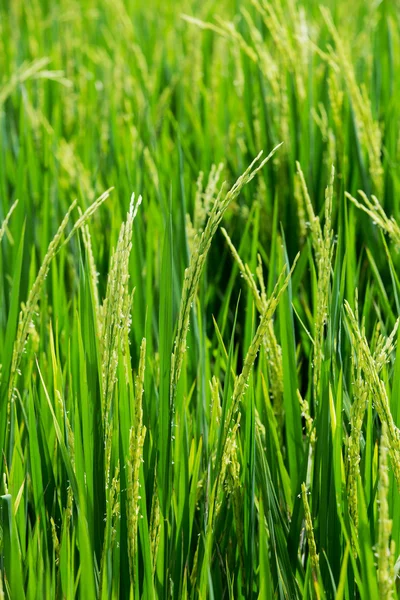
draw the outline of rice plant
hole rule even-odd
[[[8,600],[59,599],[315,599],[366,600],[400,598],[400,352],[398,341],[400,310],[400,77],[400,7],[397,1],[363,2],[288,0],[137,2],[133,0],[32,0],[0,3],[0,597]]]

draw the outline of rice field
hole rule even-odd
[[[397,342],[400,306],[400,1],[327,0],[321,5],[313,0],[187,0],[138,2],[134,0],[2,0],[0,10],[0,600],[198,599],[202,600],[393,599],[400,597],[400,350]]]

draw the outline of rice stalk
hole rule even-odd
[[[358,208],[364,211],[372,219],[373,223],[379,226],[384,233],[388,234],[390,238],[398,250],[400,247],[400,228],[393,216],[389,218],[386,214],[376,195],[371,195],[371,201],[362,190],[357,190],[364,202],[364,205],[360,202],[349,193],[345,191],[345,196]]]
[[[41,57],[43,58],[36,59],[29,63],[27,62],[22,63],[15,71],[9,80],[0,87],[0,105],[1,107],[20,85],[31,79],[47,79],[57,81],[66,87],[71,87],[71,82],[64,77],[63,71],[59,70],[52,71],[45,68],[51,61],[49,57]]]
[[[360,441],[362,433],[362,425],[368,401],[368,387],[363,377],[360,366],[356,364],[356,357],[353,349],[352,352],[353,392],[353,401],[350,413],[350,423],[351,431],[348,439],[347,454],[347,478],[346,482],[349,513],[355,525],[356,531],[358,528],[358,494],[357,485],[360,474]],[[355,549],[353,544],[353,551]]]
[[[152,562],[152,568],[153,578],[156,570],[158,550],[161,530],[160,511],[159,494],[158,496],[157,482],[156,469],[155,473],[153,489],[151,509],[150,518],[150,546]]]
[[[75,200],[69,208],[54,237],[49,246],[36,279],[29,293],[27,301],[20,311],[16,338],[14,344],[9,384],[8,393],[8,402],[10,405],[19,372],[19,366],[25,347],[30,328],[32,327],[32,321],[41,292],[46,278],[48,274],[51,262],[55,255],[60,245],[62,236],[67,225],[72,211],[76,204]]]
[[[131,295],[128,290],[129,274],[129,259],[132,246],[132,231],[133,223],[142,200],[140,195],[136,204],[134,194],[132,194],[130,205],[126,221],[121,227],[117,244],[114,254],[112,255],[107,283],[106,297],[100,310],[100,332],[102,376],[102,410],[105,432],[105,445],[106,485],[109,485],[111,458],[112,406],[113,395],[116,382],[116,376],[118,364],[118,354],[130,330],[131,318],[130,314],[131,306]]]
[[[395,544],[394,540],[390,541],[392,529],[392,521],[389,517],[389,478],[387,457],[389,445],[387,424],[382,422],[382,430],[380,448],[379,475],[378,494],[378,536],[377,559],[377,571],[380,597],[390,600],[395,596],[393,595],[395,578],[394,567],[394,560]]]
[[[247,382],[252,368],[271,319],[279,303],[281,297],[288,285],[299,256],[297,255],[287,276],[283,279],[286,269],[286,265],[279,276],[271,296],[268,300],[266,309],[261,317],[260,322],[246,355],[240,375],[235,379],[233,392],[230,405],[224,422],[221,434],[222,438],[221,443],[222,449],[220,463],[215,466],[217,470],[208,500],[206,516],[205,546],[200,578],[200,587],[205,588],[207,575],[207,568],[210,558],[213,532],[216,520],[222,507],[223,493],[228,468],[232,461],[232,457],[236,450],[237,445],[236,438],[240,422],[239,404],[247,388]],[[195,552],[196,561],[191,573],[191,581],[197,579],[197,562],[201,540],[199,539]],[[231,421],[235,421],[234,426]]]
[[[261,16],[265,25],[272,37],[280,59],[283,64],[283,69],[293,74],[297,95],[300,100],[304,100],[306,95],[303,67],[308,63],[304,54],[307,50],[308,44],[299,44],[298,39],[290,35],[290,29],[287,25],[288,15],[285,15],[279,3],[273,4],[267,0],[251,0],[252,4]],[[304,12],[301,25],[298,32],[301,42],[307,29]],[[297,10],[293,16],[293,23],[300,24],[300,19],[297,19]],[[309,36],[306,32],[306,40]],[[299,61],[299,56],[303,59]]]
[[[216,502],[215,506],[214,519],[217,518],[221,510],[224,497],[224,492],[226,485],[227,474],[230,473],[231,478],[234,472],[236,479],[239,480],[240,466],[237,460],[236,451],[237,453],[237,436],[240,425],[241,416],[239,412],[236,422],[233,427],[229,430],[226,440],[226,442],[219,469],[218,485],[216,491]]]
[[[220,470],[218,477],[218,486],[224,485],[225,466],[230,463],[230,457],[234,441],[233,437],[236,432],[231,426],[232,421],[236,419],[239,406],[248,386],[247,382],[261,345],[266,335],[271,320],[275,312],[281,298],[288,286],[299,256],[299,253],[295,258],[291,268],[285,279],[283,279],[286,269],[286,265],[280,274],[273,291],[267,302],[266,308],[260,318],[260,322],[245,357],[241,373],[236,377],[231,402],[226,416],[222,433],[222,456]],[[236,421],[236,429],[239,423]]]
[[[118,461],[115,469],[115,473],[112,481],[110,497],[111,501],[111,512],[112,516],[111,527],[111,531],[110,550],[112,551],[116,541],[117,529],[117,525],[120,518],[120,466]]]
[[[312,236],[312,243],[317,263],[317,271],[318,275],[314,340],[313,380],[314,390],[314,397],[317,404],[319,395],[322,364],[324,357],[323,349],[325,324],[326,325],[328,318],[328,304],[332,266],[333,248],[332,209],[334,174],[334,167],[331,168],[331,175],[329,183],[325,191],[325,216],[324,229],[322,230],[319,217],[315,215],[303,173],[299,164],[297,161],[297,170],[301,183]]]
[[[103,589],[107,584],[108,573],[106,567],[107,562],[106,559],[108,550],[112,551],[115,542],[117,529],[117,523],[120,517],[120,466],[118,460],[115,470],[114,476],[110,485],[107,503],[107,507],[106,524],[104,534],[103,546],[100,565],[99,582],[100,580],[99,591],[99,598],[102,598],[103,594]]]
[[[57,534],[55,523],[53,518],[51,516],[50,520],[51,528],[51,533],[53,544],[55,555],[55,563],[58,567],[59,564],[60,554],[60,543]]]
[[[211,168],[205,189],[203,191],[203,181],[204,175],[202,171],[199,174],[196,184],[196,191],[194,203],[193,223],[189,214],[186,215],[187,235],[189,248],[191,252],[194,250],[196,236],[200,234],[204,226],[212,205],[217,194],[217,188],[224,165],[221,163],[217,166],[213,164]]]
[[[108,199],[110,193],[114,188],[112,187],[107,190],[98,198],[80,215],[78,219],[74,224],[72,228],[70,233],[65,240],[61,245],[61,247],[67,244],[77,230],[79,230],[87,221],[98,209],[104,201]]]
[[[28,299],[20,312],[19,317],[17,333],[14,345],[9,383],[8,394],[8,412],[19,372],[20,363],[24,351],[29,333],[33,325],[33,319],[40,296],[53,259],[63,244],[62,237],[68,224],[71,213],[76,204],[75,200],[69,208],[54,237],[50,243],[35,281],[28,295]],[[82,214],[74,225],[70,234],[67,238],[68,241],[75,232],[86,223],[86,221],[108,197],[110,189],[103,194]]]
[[[357,483],[360,472],[359,466],[361,458],[360,455],[360,440],[362,432],[362,424],[368,400],[368,387],[363,377],[361,367],[357,363],[355,351],[353,347],[352,352],[352,370],[353,392],[354,397],[350,413],[350,425],[351,429],[348,441],[347,454],[347,491],[349,502],[349,512],[356,526],[358,525],[358,513],[357,506],[358,500]]]
[[[265,99],[269,106],[269,117],[273,122],[276,136],[284,141],[288,152],[292,145],[292,139],[290,133],[290,108],[288,99],[287,80],[287,72],[291,74],[296,90],[296,94],[301,102],[305,99],[305,69],[307,64],[308,42],[308,29],[304,12],[295,10],[285,15],[278,5],[273,6],[270,2],[252,0],[252,4],[262,19],[274,42],[274,46],[278,50],[275,56],[269,49],[265,41],[265,37],[248,10],[241,8],[241,13],[245,20],[256,55],[256,63],[262,75],[271,88],[271,92]],[[296,35],[290,35],[287,23],[290,13],[294,15],[292,20]],[[275,161],[279,162],[279,156]]]
[[[383,179],[383,168],[381,160],[382,134],[379,124],[373,117],[371,103],[367,91],[364,87],[358,85],[353,64],[349,57],[349,51],[340,36],[333,22],[329,9],[321,5],[320,10],[330,33],[335,43],[336,53],[331,49],[330,59],[337,64],[343,77],[346,82],[348,91],[350,96],[360,138],[366,149],[369,160],[369,168],[371,177],[377,191],[378,195],[383,193],[384,180]]]
[[[316,439],[316,431],[314,425],[314,421],[310,413],[310,408],[307,399],[303,398],[299,390],[297,388],[297,396],[302,412],[302,417],[304,417],[306,429],[307,436],[309,440],[312,451],[315,447]]]
[[[262,342],[270,326],[270,322],[276,310],[282,296],[288,286],[299,256],[299,253],[294,260],[291,268],[285,279],[283,279],[286,266],[279,276],[271,296],[268,300],[264,311],[261,316],[260,322],[246,355],[243,366],[242,371],[235,381],[234,389],[230,407],[226,421],[226,425],[230,423],[232,418],[236,413],[240,402],[246,390],[249,376]]]
[[[94,257],[93,252],[90,233],[88,225],[87,224],[82,227],[82,237],[86,251],[87,255],[89,272],[90,276],[90,283],[92,290],[93,299],[94,303],[95,313],[99,320],[100,314],[100,305],[98,289],[98,274]]]
[[[262,152],[260,152],[243,174],[238,179],[229,191],[225,194],[225,185],[223,184],[218,195],[213,204],[205,227],[202,233],[195,238],[189,265],[185,270],[183,287],[178,320],[178,324],[171,364],[171,375],[170,396],[172,405],[174,400],[183,362],[184,355],[186,351],[186,343],[190,317],[190,312],[197,290],[200,279],[212,240],[225,213],[230,203],[236,199],[245,185],[250,182],[270,159],[282,144],[278,144],[269,154],[266,158],[259,162]]]
[[[257,59],[257,56],[252,48],[247,43],[235,26],[233,22],[224,20],[220,18],[216,17],[218,25],[200,20],[202,19],[195,18],[188,15],[182,14],[182,18],[190,24],[195,25],[201,29],[213,31],[218,34],[226,38],[230,38],[235,41],[236,45],[255,63]]]
[[[389,443],[389,453],[394,474],[398,488],[400,489],[400,431],[395,424],[390,409],[389,399],[387,393],[384,381],[379,376],[380,371],[393,349],[395,344],[394,339],[399,325],[400,319],[397,320],[392,332],[384,346],[385,360],[380,356],[377,361],[373,355],[366,339],[364,330],[361,330],[355,315],[347,301],[345,301],[345,307],[350,327],[352,338],[352,342],[354,346],[359,366],[362,371],[363,377],[368,387],[369,393],[374,400],[374,404],[381,422],[387,424],[387,432]]]
[[[307,221],[301,181],[298,173],[296,173],[296,177],[294,179],[294,196],[296,204],[298,221],[299,225],[299,242],[302,247],[306,239],[307,231]]]
[[[307,497],[307,489],[304,481],[301,485],[301,492],[303,505],[304,509],[305,519],[306,535],[308,544],[310,560],[311,564],[311,570],[314,583],[317,583],[320,575],[319,556],[317,552],[313,529],[312,518],[310,509]]]
[[[244,589],[246,588],[247,576],[245,565],[245,542],[243,518],[243,497],[241,489],[240,476],[240,466],[237,455],[237,442],[232,446],[231,458],[228,466],[226,488],[228,496],[232,497],[233,512],[236,532],[240,566],[242,577],[242,585]],[[237,424],[239,425],[239,419]]]
[[[284,415],[283,412],[283,376],[282,351],[275,334],[272,317],[268,324],[266,333],[263,340],[264,349],[268,360],[267,365],[268,370],[270,387],[274,400],[274,410],[280,425],[280,429],[282,429]],[[260,256],[258,256],[258,266],[256,271],[260,284],[260,290],[258,289],[253,275],[248,265],[243,263],[237,251],[225,229],[221,226],[221,230],[225,238],[241,274],[248,286],[253,296],[256,307],[260,315],[264,314],[268,307],[268,300],[267,300]]]
[[[329,125],[329,119],[327,111],[323,103],[319,103],[318,106],[319,112],[315,109],[312,110],[312,115],[320,130],[323,142],[328,146],[324,154],[324,162],[328,169],[336,162],[336,146],[337,148],[336,138],[332,129]]]
[[[279,67],[272,55],[269,51],[262,34],[259,29],[255,24],[251,15],[247,9],[242,6],[241,12],[247,24],[250,36],[253,43],[254,49],[257,54],[257,64],[271,86],[272,92],[271,97],[269,101],[276,110],[272,115],[274,119],[277,111],[279,115],[279,98],[281,94],[279,72]]]
[[[328,319],[328,304],[333,252],[333,231],[331,226],[334,172],[334,167],[332,166],[330,181],[325,193],[325,219],[323,235],[318,262],[317,306],[317,311],[315,323],[314,346],[314,389],[316,394],[319,395],[322,364],[324,356],[323,349],[324,333],[324,329]]]
[[[135,562],[137,558],[138,546],[137,532],[139,515],[140,485],[139,474],[140,476],[140,469],[143,459],[143,446],[146,433],[146,428],[143,424],[143,410],[142,405],[146,352],[146,339],[143,338],[140,350],[140,355],[138,371],[135,381],[135,406],[134,423],[129,432],[129,458],[127,462],[127,511],[128,533],[128,548],[130,569],[131,585],[135,588]]]

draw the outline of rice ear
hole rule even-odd
[[[189,326],[191,307],[196,295],[200,279],[213,238],[230,203],[236,199],[245,185],[249,183],[270,159],[282,144],[279,144],[261,161],[262,152],[260,152],[243,174],[237,180],[231,188],[225,194],[225,184],[223,184],[217,197],[212,207],[203,232],[195,238],[189,265],[185,271],[178,320],[178,324],[171,364],[170,391],[171,402],[173,403],[186,349],[186,343]]]

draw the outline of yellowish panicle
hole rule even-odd
[[[383,168],[381,160],[382,135],[379,124],[373,118],[371,102],[364,88],[358,85],[353,64],[350,58],[350,53],[349,49],[339,34],[334,24],[328,8],[321,6],[321,12],[335,44],[335,51],[331,48],[330,57],[331,61],[338,66],[345,80],[355,116],[359,137],[366,150],[368,157],[370,174],[378,194],[383,193]]]
[[[267,0],[252,0],[252,3],[261,16],[274,41],[275,45],[279,52],[280,59],[287,70],[294,75],[294,81],[297,93],[302,101],[305,97],[305,70],[306,62],[304,53],[307,52],[307,48],[308,44],[303,42],[308,39],[306,22],[304,11],[300,19],[295,9],[293,15],[284,14],[279,3],[274,3]],[[297,30],[298,35],[295,37],[290,35],[290,29],[287,25],[287,19],[292,17],[294,26]],[[299,56],[304,59],[299,61]]]
[[[346,482],[349,510],[351,516],[355,525],[356,531],[358,524],[358,498],[357,485],[360,472],[360,443],[363,421],[368,399],[368,387],[362,376],[362,372],[360,367],[356,362],[356,357],[353,349],[352,354],[352,366],[353,394],[354,398],[350,414],[350,425],[351,429],[348,441],[347,454],[347,478]]]
[[[153,489],[151,510],[150,523],[150,543],[152,562],[152,567],[153,577],[156,570],[158,550],[159,545],[161,528],[160,515],[160,508],[158,491],[157,486],[157,478],[155,475]]]
[[[59,563],[60,548],[60,544],[57,533],[55,523],[53,517],[50,517],[51,530],[53,545],[55,556],[55,560],[57,566]]]
[[[361,189],[359,193],[364,202],[364,204],[360,202],[349,193],[345,193],[346,197],[360,209],[370,216],[374,224],[377,224],[391,239],[398,249],[400,249],[400,227],[394,217],[388,217],[385,212],[377,197],[372,195],[370,200],[367,196]]]
[[[305,207],[311,233],[311,237],[313,248],[317,258],[320,256],[322,249],[322,232],[319,217],[315,215],[314,210],[304,175],[299,162],[296,162],[297,174],[299,177],[304,199]]]
[[[109,197],[110,193],[114,188],[110,188],[104,192],[101,196],[90,205],[84,213],[80,215],[79,219],[75,222],[71,231],[64,242],[63,245],[67,244],[76,231],[82,227],[86,222],[90,216],[94,214],[98,209],[105,201]]]
[[[387,347],[387,352],[385,362],[380,356],[378,362],[375,360],[365,336],[364,330],[360,328],[357,319],[348,302],[345,300],[345,307],[350,327],[354,347],[363,378],[368,386],[368,392],[374,399],[374,404],[381,422],[386,424],[389,443],[388,447],[393,471],[399,490],[400,488],[400,431],[395,424],[390,409],[390,405],[385,383],[380,377],[380,371],[383,365],[389,359],[389,353],[393,349],[394,343],[394,338],[399,325],[399,320],[395,323],[394,331],[391,336],[392,341]]]
[[[89,271],[90,275],[90,282],[92,289],[93,299],[95,307],[95,312],[99,320],[100,317],[100,305],[98,289],[98,274],[93,253],[90,233],[89,228],[86,223],[82,228],[82,236],[87,255]],[[101,331],[99,331],[99,335],[101,338]]]
[[[214,516],[215,520],[218,517],[222,504],[223,499],[226,479],[228,470],[233,468],[235,472],[235,476],[239,479],[240,466],[236,459],[237,441],[237,433],[240,426],[240,413],[239,413],[235,424],[228,432],[224,448],[222,455],[216,497],[216,503]],[[231,474],[232,476],[232,469]]]
[[[36,279],[29,293],[28,298],[19,315],[17,334],[14,344],[10,378],[9,391],[9,402],[11,399],[18,374],[20,363],[36,308],[46,278],[49,271],[50,265],[60,245],[63,234],[66,228],[72,211],[76,204],[76,200],[71,205],[48,248],[47,252],[43,261]]]
[[[71,487],[70,485],[67,489],[67,503],[65,511],[65,517],[66,525],[65,529],[66,535],[69,535],[69,530],[71,521],[73,514],[73,492]]]
[[[222,170],[224,166],[222,162],[218,166],[212,165],[205,189],[203,189],[203,182],[204,174],[200,171],[196,184],[196,191],[194,205],[193,223],[189,215],[186,215],[187,225],[187,231],[189,248],[192,253],[195,248],[195,244],[196,236],[200,235],[215,199],[218,193],[217,189],[220,179]]]
[[[302,412],[302,416],[305,418],[306,432],[308,437],[312,448],[315,446],[316,438],[316,434],[313,420],[310,414],[310,410],[308,401],[302,398],[299,390],[297,390],[297,395]]]
[[[272,318],[268,324],[266,333],[263,340],[264,347],[268,361],[268,368],[270,388],[274,399],[274,406],[275,412],[281,426],[283,419],[283,375],[282,352],[276,338]],[[227,242],[233,256],[239,268],[241,274],[253,296],[257,310],[262,315],[267,310],[268,306],[260,256],[258,259],[258,266],[256,271],[261,289],[259,290],[249,266],[242,261],[226,230],[222,226],[221,230]]]
[[[134,423],[130,430],[129,441],[129,458],[127,464],[127,508],[128,530],[128,548],[129,552],[131,581],[134,585],[134,566],[136,558],[138,545],[137,532],[138,526],[140,499],[140,468],[143,458],[143,448],[146,432],[146,428],[143,424],[143,417],[142,400],[144,388],[144,380],[146,349],[146,341],[144,337],[141,345],[138,371],[135,381],[135,406]]]
[[[222,20],[224,19],[217,18],[218,25],[208,22],[186,15],[182,15],[182,17],[185,21],[205,30],[210,30],[224,37],[230,38],[234,40],[239,48],[255,63],[257,57],[254,51],[247,43],[242,36],[237,30],[233,22]]]
[[[50,243],[35,281],[29,293],[27,301],[20,312],[19,317],[17,333],[14,345],[8,394],[9,402],[11,401],[14,388],[19,371],[19,367],[22,356],[29,333],[38,301],[41,293],[53,259],[63,244],[62,238],[68,224],[72,211],[76,204],[75,200],[68,210],[56,234]],[[109,195],[109,190],[101,196],[82,214],[74,225],[64,244],[65,244],[78,229],[85,225],[88,218],[93,214]]]
[[[46,69],[46,68],[50,62],[50,57],[42,57],[31,62],[23,62],[15,71],[9,80],[2,84],[0,88],[0,106],[2,106],[9,97],[20,84],[31,79],[42,78],[57,81],[67,87],[71,86],[71,82],[64,77],[63,71],[53,71]]]
[[[269,160],[280,146],[276,146],[264,160],[260,161],[262,153],[258,155],[246,170],[238,179],[227,193],[224,184],[213,204],[203,232],[195,240],[189,265],[185,271],[178,321],[178,325],[171,365],[171,387],[170,394],[173,401],[176,391],[176,387],[180,377],[183,360],[186,349],[186,343],[189,326],[190,312],[197,291],[200,278],[213,238],[228,207],[238,196],[245,185],[250,182]]]
[[[233,511],[236,533],[240,564],[244,581],[244,586],[246,583],[245,554],[245,542],[243,510],[243,495],[241,491],[240,474],[240,465],[237,456],[237,450],[235,446],[228,469],[227,484],[227,492],[232,498]]]
[[[107,577],[108,577],[106,556],[108,543],[111,550],[114,548],[116,538],[118,521],[120,517],[120,468],[119,461],[117,461],[114,474],[109,491],[107,501],[107,510],[106,523],[100,567],[99,580],[99,599],[103,596],[102,591],[104,587],[107,587]]]
[[[117,531],[118,521],[120,517],[120,467],[118,462],[115,469],[115,473],[112,481],[110,498],[111,500],[111,512],[112,516],[111,529],[111,543],[110,545],[111,549],[114,547],[116,538]]]
[[[72,181],[79,182],[79,186],[87,198],[91,201],[94,199],[95,195],[92,185],[92,180],[91,173],[86,169],[79,156],[79,153],[74,146],[74,142],[68,142],[64,139],[57,138],[56,147],[56,157],[62,168],[61,175],[61,179],[66,186]],[[48,131],[52,137],[56,137],[53,129],[48,127],[49,123],[41,113],[36,112],[35,115],[42,128],[43,127]],[[65,176],[63,173],[65,170]]]
[[[313,578],[315,582],[319,579],[319,558],[316,547],[312,522],[312,518],[307,496],[307,491],[305,483],[302,483],[301,488],[302,498],[305,516],[305,521],[306,533],[309,550],[310,559]]]
[[[268,300],[266,308],[260,319],[258,327],[247,352],[240,375],[235,379],[234,388],[231,403],[224,423],[223,440],[223,452],[225,455],[226,446],[229,442],[229,433],[232,421],[236,416],[240,403],[247,389],[247,382],[261,345],[266,334],[271,320],[279,303],[282,295],[289,285],[290,279],[298,259],[299,255],[297,255],[290,270],[285,279],[284,276],[286,270],[286,266],[278,278],[277,282],[271,296]]]
[[[323,231],[320,222],[319,217],[315,215],[311,200],[308,191],[304,176],[299,163],[297,162],[297,169],[301,184],[308,218],[310,226],[313,247],[317,264],[317,271],[318,275],[314,343],[313,377],[314,397],[317,401],[319,393],[321,372],[323,357],[324,329],[328,319],[328,305],[332,267],[333,249],[332,209],[334,174],[334,168],[332,165],[330,180],[325,192],[325,219]]]
[[[386,600],[391,600],[394,596],[394,583],[395,579],[394,570],[394,555],[395,543],[390,541],[392,529],[392,521],[389,517],[389,505],[388,501],[389,491],[389,477],[387,459],[388,449],[389,445],[388,432],[386,423],[382,423],[382,431],[380,447],[379,481],[378,488],[378,507],[379,515],[378,519],[379,527],[378,531],[377,566],[378,582],[380,597]]]
[[[132,243],[132,232],[133,222],[142,200],[139,196],[137,204],[133,193],[126,222],[122,224],[116,249],[112,257],[107,284],[106,298],[101,308],[101,334],[100,343],[102,370],[102,410],[105,430],[106,474],[106,485],[109,486],[111,451],[111,433],[112,429],[111,416],[112,401],[115,386],[118,363],[118,354],[130,329],[130,322],[131,296],[128,289],[129,275],[129,260]]]

